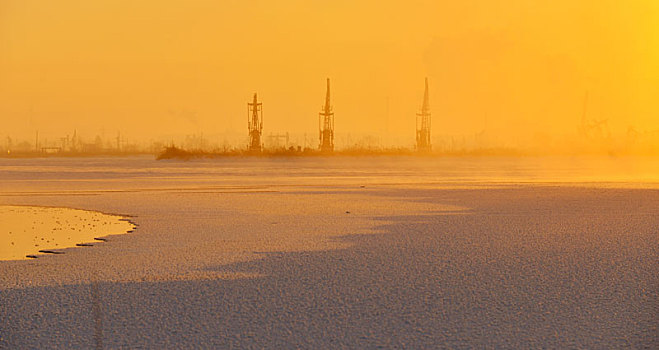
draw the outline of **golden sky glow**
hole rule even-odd
[[[659,129],[659,0],[443,1],[259,1],[255,0],[215,1],[130,0],[72,1],[0,0],[0,135],[32,135],[36,129],[48,134],[70,133],[73,128],[89,133],[121,131],[132,137],[185,133],[246,132],[246,103],[255,91],[264,103],[265,131],[317,132],[317,115],[323,102],[326,77],[332,78],[337,135],[345,132],[383,134],[414,139],[414,116],[421,102],[424,76],[429,76],[434,135],[474,134],[486,128],[498,137],[517,138],[540,132],[555,135],[577,133],[585,91],[590,91],[589,114],[593,119],[608,119],[612,132],[624,133],[629,126],[648,131]]]

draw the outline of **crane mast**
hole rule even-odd
[[[248,104],[248,123],[249,141],[248,150],[254,152],[259,152],[262,150],[262,146],[261,139],[263,126],[262,103],[257,102],[257,95],[258,94],[254,93],[253,98],[253,102]]]
[[[327,88],[326,95],[325,104],[322,108],[319,114],[319,128],[320,150],[323,152],[332,152],[334,149],[334,116],[333,109],[330,104],[330,80],[331,79],[327,78]]]
[[[431,116],[429,103],[428,80],[429,79],[425,78],[425,89],[422,107],[421,106],[421,111],[417,113],[416,124],[416,145],[417,151],[422,152],[429,152],[431,149],[430,135],[431,127]]]

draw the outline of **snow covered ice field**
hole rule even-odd
[[[133,233],[107,236],[109,241],[89,247],[67,248],[61,255],[44,255],[32,260],[0,261],[0,348],[109,348],[132,347],[163,348],[541,348],[658,348],[659,338],[659,162],[650,158],[550,157],[504,158],[493,157],[457,158],[373,157],[256,158],[158,162],[149,157],[107,158],[0,159],[0,204],[75,208],[127,216],[138,226]]]

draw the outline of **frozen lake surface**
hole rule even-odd
[[[352,157],[338,158],[264,158],[158,162],[149,157],[109,158],[0,159],[0,204],[65,207],[128,215],[139,226],[133,234],[112,236],[102,245],[66,249],[64,254],[19,261],[0,261],[0,348],[180,347],[257,348],[465,348],[480,347],[531,348],[657,348],[659,344],[659,162],[656,158],[573,157],[479,158]]]

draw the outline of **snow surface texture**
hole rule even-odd
[[[0,204],[65,206],[128,215],[138,226],[133,234],[108,236],[108,242],[94,246],[65,249],[65,254],[29,260],[0,262],[0,348],[116,348],[120,347],[179,348],[202,347],[233,348],[610,348],[615,347],[658,348],[659,342],[659,193],[655,184],[603,183],[526,183],[533,173],[523,169],[517,183],[455,178],[422,165],[361,158],[347,165],[334,160],[180,162],[164,163],[138,158],[125,160],[101,159],[83,160],[28,160],[0,164]]]

